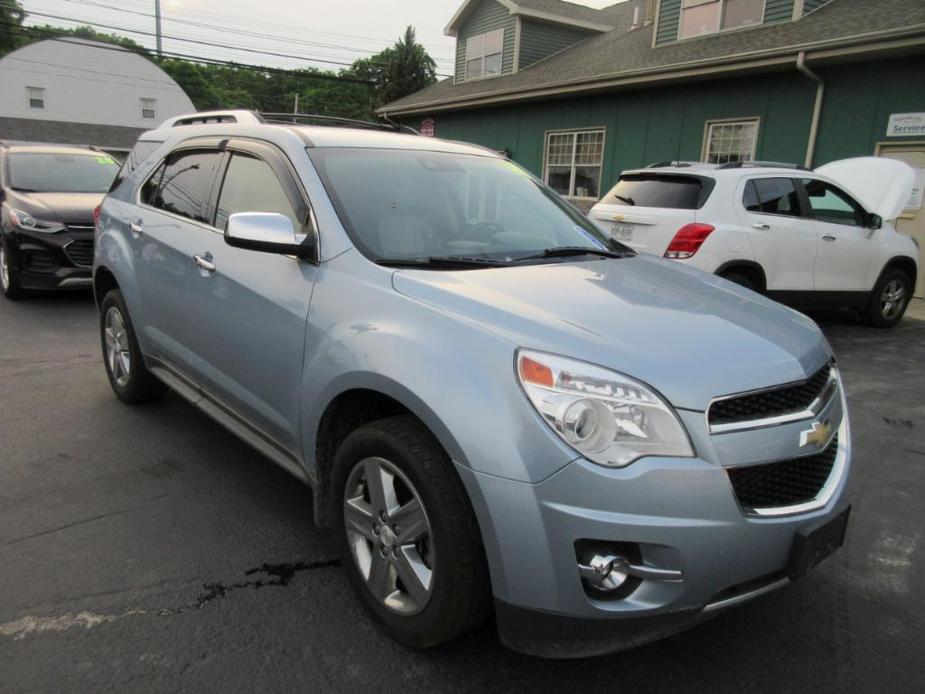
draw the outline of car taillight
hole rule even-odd
[[[99,224],[101,208],[101,204],[95,207],[93,211],[93,218],[94,228],[97,232],[99,229]]]
[[[672,240],[663,256],[672,259],[685,259],[693,257],[707,238],[715,229],[712,225],[700,223],[691,223],[681,227]]]

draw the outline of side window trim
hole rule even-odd
[[[182,152],[195,151],[209,152],[213,151],[220,155],[220,159],[217,170],[217,174],[223,172],[227,162],[227,155],[221,147],[221,142],[228,139],[211,137],[206,139],[184,141],[165,154],[154,166],[151,172],[140,182],[135,190],[133,201],[136,205],[218,233],[222,233],[210,224],[181,215],[176,214],[167,210],[142,202],[141,197],[142,190],[152,178],[165,170],[167,161],[173,156]],[[220,177],[216,175],[212,180],[207,205],[207,219],[214,220],[215,199],[217,194],[216,187],[216,180]],[[160,192],[161,182],[158,182],[155,199]]]
[[[809,215],[810,210],[806,200],[806,194],[801,181],[788,176],[761,176],[759,175],[745,179],[745,184],[739,197],[739,203],[746,214],[779,217],[790,219],[813,219]],[[776,212],[768,212],[761,210],[757,211],[749,210],[745,203],[745,199],[750,186],[754,189],[756,198],[759,202],[757,186],[755,182],[759,180],[767,180],[770,179],[783,179],[790,180],[794,187],[796,193],[799,206],[798,214],[787,214]]]

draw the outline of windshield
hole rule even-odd
[[[610,238],[516,164],[496,157],[411,150],[320,148],[310,150],[311,157],[352,240],[362,252],[375,261],[462,258],[514,263],[553,249],[577,249],[574,255],[582,256],[582,249],[622,253],[630,251]]]
[[[107,155],[99,153],[86,154],[12,153],[9,157],[9,173],[10,187],[15,190],[27,192],[94,193],[103,193],[107,192],[119,168],[118,163]]]

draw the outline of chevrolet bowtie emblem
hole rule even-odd
[[[831,426],[828,421],[818,422],[813,423],[810,429],[800,433],[800,440],[799,445],[801,448],[810,445],[820,446],[824,445],[829,441],[831,434]]]
[[[612,217],[612,221],[616,222],[620,222],[624,221],[625,217],[625,216],[621,214],[617,214]]]

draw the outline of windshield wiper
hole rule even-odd
[[[463,268],[503,267],[510,265],[508,261],[488,258],[453,256],[432,256],[428,257],[403,259],[399,258],[379,258],[375,260],[376,264],[385,266],[415,268],[431,267],[450,268]]]
[[[31,193],[39,192],[36,189],[19,187],[12,187],[12,190],[16,192]]]
[[[570,257],[584,255],[595,255],[607,258],[624,258],[635,254],[633,253],[620,253],[600,248],[582,247],[556,247],[554,248],[548,248],[539,253],[517,258],[517,262],[539,259],[563,257]]]
[[[636,204],[633,198],[629,197],[622,196],[614,193],[614,197],[622,201],[631,206],[635,206]]]

